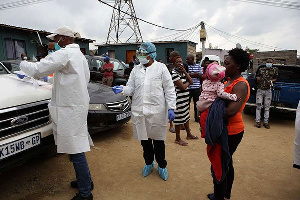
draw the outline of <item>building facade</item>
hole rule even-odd
[[[0,60],[11,60],[20,59],[22,53],[26,53],[30,59],[37,56],[45,57],[48,53],[48,47],[49,39],[45,37],[53,33],[44,31],[25,28],[13,26],[2,24],[0,24]],[[81,51],[85,54],[89,54],[89,43],[93,43],[93,40],[83,38],[79,38],[74,41],[80,45]]]
[[[255,71],[259,65],[264,64],[265,64],[268,58],[272,58],[273,59],[275,64],[290,65],[297,65],[297,50],[286,50],[282,51],[275,51],[257,52],[253,53],[253,67]]]
[[[154,42],[152,43],[156,46],[156,50],[157,56],[156,60],[161,59],[164,63],[168,63],[168,59],[171,52],[174,51],[178,51],[181,57],[182,57],[184,61],[185,59],[188,54],[192,54],[196,55],[196,43],[189,41],[163,41],[159,42]],[[124,61],[125,63],[129,63],[132,59],[135,54],[141,43],[125,43],[121,44],[111,44],[97,45],[98,47],[98,55],[108,54],[110,57],[118,59]]]

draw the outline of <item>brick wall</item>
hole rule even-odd
[[[286,50],[284,51],[276,51],[258,52],[254,53],[253,62],[253,67],[255,72],[257,68],[260,64],[265,64],[267,59],[269,58],[273,58],[275,64],[294,65],[296,65],[297,61],[297,50]]]

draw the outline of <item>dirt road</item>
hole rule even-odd
[[[146,178],[142,178],[142,170],[144,163],[142,156],[142,149],[139,142],[133,139],[131,122],[121,127],[93,137],[95,146],[91,152],[87,153],[88,160],[95,187],[93,194],[95,200],[120,200],[133,199],[137,200],[148,199],[192,199],[206,200],[206,194],[211,193],[213,188],[209,161],[206,155],[206,146],[203,139],[190,141],[188,147],[184,147],[174,144],[175,135],[169,132],[167,137],[166,148],[169,176],[168,181],[163,181],[158,175],[157,168]],[[253,127],[254,115],[244,115],[246,126],[244,137],[234,156],[234,163],[236,175],[232,193],[232,200],[282,200],[300,200],[300,170],[292,169],[293,159],[294,121],[281,115],[271,118],[271,130]],[[62,200],[71,199],[77,191],[69,187],[69,182],[75,177],[72,165],[67,155],[61,155],[49,158],[40,158],[28,162],[19,168],[11,170],[0,176],[0,199],[41,200]],[[191,121],[191,127],[193,134],[199,135],[199,125]],[[185,134],[182,130],[183,139]]]

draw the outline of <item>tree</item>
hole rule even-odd
[[[250,54],[252,54],[259,51],[259,49],[250,49],[250,48],[246,46],[245,51],[246,51]]]

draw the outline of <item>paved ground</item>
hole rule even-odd
[[[174,143],[175,134],[168,133],[166,144],[166,149],[168,164],[169,178],[167,182],[160,179],[156,168],[149,177],[143,178],[141,174],[143,166],[142,149],[139,142],[134,140],[132,134],[132,125],[130,123],[121,127],[93,137],[95,147],[87,155],[95,187],[93,192],[95,200],[106,199],[121,200],[133,199],[137,200],[144,199],[192,199],[206,200],[206,194],[212,192],[212,179],[210,175],[210,164],[206,154],[206,146],[203,139],[190,141],[188,147],[182,147]],[[271,118],[271,130],[253,128],[254,115],[244,115],[246,126],[245,135],[234,156],[234,163],[236,175],[232,193],[232,200],[278,200],[300,200],[300,170],[292,169],[293,159],[294,121],[281,114]],[[70,188],[69,181],[74,179],[74,172],[71,163],[66,155],[60,155],[55,157],[35,159],[16,169],[11,170],[0,176],[0,199],[40,200],[50,200],[55,199],[60,200],[71,199],[77,190]],[[199,125],[191,121],[191,127],[193,134],[199,135]],[[181,133],[184,139],[184,132]]]

